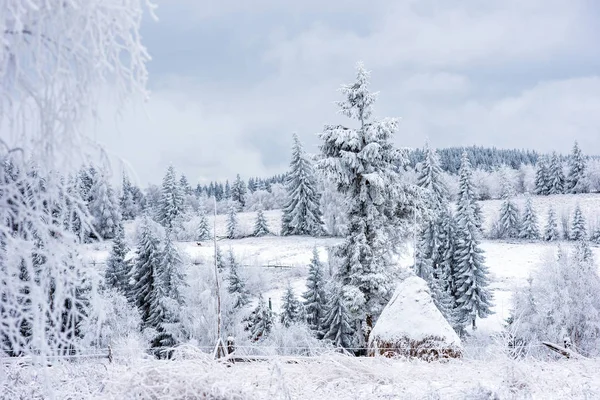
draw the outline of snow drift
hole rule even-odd
[[[462,356],[462,348],[460,339],[433,302],[428,286],[424,280],[416,276],[412,276],[399,283],[392,298],[383,311],[371,333],[368,346],[370,356],[381,355],[389,357],[403,357],[418,358],[426,360],[434,360],[442,358],[457,358]]]

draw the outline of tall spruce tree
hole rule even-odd
[[[182,291],[186,286],[188,286],[186,278],[185,264],[179,250],[173,240],[173,234],[168,228],[165,237],[165,243],[162,251],[161,268],[163,288],[166,296],[176,301],[177,305],[181,307],[184,303],[184,299]]]
[[[288,199],[283,209],[282,220],[282,235],[303,235],[318,236],[324,234],[323,227],[322,214],[320,208],[320,196],[317,190],[317,184],[313,169],[312,163],[304,152],[302,145],[296,133],[294,133],[293,138],[292,159],[290,165],[290,170],[286,177],[286,187]]]
[[[280,316],[280,321],[283,326],[288,327],[292,324],[302,321],[302,313],[303,315],[302,305],[296,296],[290,283],[288,282],[286,289],[282,298],[282,308]]]
[[[538,225],[537,216],[533,207],[532,201],[530,197],[527,197],[526,203],[522,219],[520,235],[519,236],[524,239],[531,240],[535,240],[540,238],[540,234]]]
[[[163,322],[165,314],[162,300],[164,296],[163,287],[163,276],[161,267],[162,259],[162,254],[159,241],[152,226],[152,222],[148,217],[144,217],[140,226],[140,232],[136,250],[136,259],[135,266],[132,271],[132,298],[141,313],[142,328],[150,327],[158,330]]]
[[[131,262],[125,259],[129,250],[126,242],[124,228],[122,222],[119,222],[113,242],[112,250],[107,260],[106,265],[105,278],[107,286],[114,288],[126,295],[130,292],[129,283],[129,276],[131,269]]]
[[[234,239],[238,237],[238,227],[237,208],[235,205],[231,205],[229,209],[227,217],[226,236],[229,239]]]
[[[239,174],[238,174],[231,188],[231,199],[235,202],[237,202],[238,207],[240,210],[245,207],[247,190],[245,182],[241,178]]]
[[[253,234],[253,236],[258,237],[265,236],[271,234],[265,217],[262,208],[258,208]]]
[[[569,158],[569,169],[566,184],[566,192],[574,194],[581,193],[585,193],[589,192],[589,186],[586,181],[585,171],[586,169],[586,161],[576,141],[573,147],[572,153]]]
[[[548,213],[546,225],[545,224],[543,239],[546,241],[555,241],[560,239],[560,235],[557,222],[555,213],[553,208],[549,208]]]
[[[239,273],[239,265],[236,259],[232,250],[230,249],[228,253],[228,264],[229,268],[228,283],[228,292],[234,297],[234,301],[233,308],[238,309],[243,307],[249,303],[248,292],[245,286],[245,283]]]
[[[345,301],[345,296],[342,288],[339,284],[335,284],[330,294],[326,312],[323,319],[323,333],[322,335],[324,340],[329,340],[337,347],[348,349],[355,347],[355,334],[352,322],[353,319]]]
[[[571,228],[569,234],[569,239],[575,241],[586,240],[587,236],[586,223],[579,204],[577,204],[573,217]]]
[[[158,213],[157,220],[166,228],[171,229],[175,228],[177,218],[183,214],[184,210],[184,201],[181,188],[178,183],[175,170],[173,166],[169,166],[162,182],[161,195],[158,206]]]
[[[438,218],[440,213],[447,206],[448,198],[448,190],[442,178],[438,157],[435,151],[426,143],[424,151],[424,160],[419,166],[417,182],[419,187],[425,190],[425,200],[427,211],[424,217],[423,222],[419,228],[416,247],[416,253],[414,270],[417,275],[431,284],[434,273],[434,255],[437,251],[438,242],[437,244],[439,229]]]
[[[120,214],[119,205],[114,192],[110,186],[104,174],[98,174],[94,183],[90,190],[89,196],[90,200],[89,209],[94,220],[93,224],[94,228],[100,239],[110,239],[114,238],[120,219]]]
[[[489,288],[489,282],[488,271],[480,244],[481,233],[480,229],[481,217],[477,215],[478,211],[476,206],[472,180],[471,166],[467,154],[463,153],[459,174],[460,178],[460,189],[456,215],[457,223],[456,230],[455,257],[456,266],[454,279],[456,287],[455,298],[457,309],[457,316],[460,322],[465,324],[471,322],[473,329],[476,329],[476,317],[484,318],[491,314],[492,294]]]
[[[415,191],[399,179],[399,167],[407,164],[406,154],[393,147],[392,138],[398,124],[396,119],[377,120],[372,118],[373,106],[377,96],[369,91],[369,74],[360,63],[358,64],[356,83],[342,86],[341,91],[345,98],[337,103],[342,114],[356,122],[356,129],[339,125],[328,125],[320,135],[322,142],[320,159],[317,165],[337,186],[338,191],[347,199],[348,231],[346,239],[339,247],[337,253],[340,263],[336,279],[350,291],[356,305],[353,310],[356,320],[364,326],[356,329],[356,333],[365,332],[365,337],[360,337],[361,345],[368,340],[368,335],[376,318],[387,301],[391,287],[390,271],[391,255],[402,235],[406,235],[408,223],[401,217],[410,215],[411,209],[409,196]]]
[[[303,295],[305,308],[307,316],[307,322],[310,329],[317,333],[318,338],[321,335],[323,319],[327,304],[325,288],[325,282],[323,272],[323,267],[319,259],[317,248],[313,247],[313,255],[310,262],[306,286],[307,288]]]
[[[549,162],[547,156],[543,156],[538,159],[535,180],[535,193],[539,195],[548,195],[550,192],[550,184]]]
[[[553,152],[550,163],[548,174],[548,194],[561,194],[565,192],[565,180],[562,163],[559,157],[556,152]]]

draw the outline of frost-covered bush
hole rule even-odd
[[[558,257],[548,256],[530,278],[527,286],[517,289],[513,296],[513,308],[508,329],[513,338],[513,344],[535,354],[546,354],[547,350],[538,348],[541,342],[546,341],[562,344],[565,337],[569,337],[576,351],[589,356],[600,356],[600,278],[598,268],[587,246],[581,243],[570,253],[560,250]]]

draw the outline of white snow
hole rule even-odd
[[[434,304],[427,283],[422,279],[415,276],[410,276],[398,284],[392,298],[382,312],[371,334],[371,339],[376,342],[381,341],[393,343],[404,338],[417,341],[433,337],[448,345],[460,346],[461,340]]]

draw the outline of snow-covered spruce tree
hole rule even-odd
[[[417,180],[418,186],[424,190],[426,212],[418,232],[414,270],[417,275],[431,284],[433,282],[434,270],[433,258],[437,250],[438,231],[440,227],[438,219],[439,215],[447,205],[448,199],[448,190],[444,182],[441,174],[441,170],[436,152],[426,143],[424,151],[425,156],[424,161],[418,166],[418,175]]]
[[[537,216],[533,207],[531,197],[527,197],[526,203],[522,219],[521,225],[521,229],[519,237],[523,239],[531,240],[535,240],[540,238],[540,234],[538,225]]]
[[[125,295],[129,294],[129,279],[132,263],[126,258],[129,251],[125,238],[124,228],[122,222],[119,222],[113,242],[112,250],[106,262],[105,280],[107,286],[115,289]]]
[[[203,206],[200,204],[199,211],[199,217],[195,232],[195,241],[203,241],[208,240],[212,238],[211,230],[206,212]]]
[[[437,230],[438,234],[437,247],[433,255],[432,262],[434,274],[430,285],[434,302],[449,323],[458,331],[462,329],[457,317],[456,306],[456,290],[455,277],[456,273],[455,252],[456,230],[456,221],[448,204],[440,213],[436,222],[439,228]]]
[[[271,234],[265,217],[262,208],[258,208],[253,234],[253,236],[257,237],[264,236]]]
[[[341,286],[337,283],[332,287],[322,325],[322,336],[324,340],[330,340],[335,346],[347,349],[351,349],[356,346],[356,338],[353,326],[353,318],[346,304],[346,297]]]
[[[169,166],[163,179],[160,198],[158,206],[158,210],[157,221],[167,229],[174,229],[176,226],[176,220],[184,213],[184,200],[182,192],[177,179],[175,170],[173,166]]]
[[[519,215],[519,211],[517,207],[513,202],[512,199],[504,199],[501,205],[499,219],[499,237],[504,239],[509,238],[518,238],[520,233],[521,225]]]
[[[418,186],[426,190],[428,198],[428,208],[432,208],[438,210],[442,208],[447,203],[449,196],[448,189],[443,178],[438,155],[436,151],[430,147],[428,142],[426,142],[424,150],[424,161],[419,165],[418,170],[417,182]]]
[[[238,309],[243,307],[249,303],[249,294],[245,286],[245,283],[239,273],[239,265],[234,255],[232,250],[230,249],[228,253],[228,264],[229,268],[228,283],[228,291],[234,298],[234,302],[233,306],[234,310]]]
[[[456,219],[459,220],[459,215],[469,215],[472,221],[481,235],[481,228],[483,220],[481,209],[477,201],[476,190],[472,177],[472,170],[469,158],[466,152],[463,152],[461,159],[461,166],[459,170],[459,190],[457,202],[457,210]]]
[[[562,163],[559,158],[556,152],[553,152],[550,163],[549,167],[548,176],[548,194],[561,194],[565,192],[565,180]]]
[[[553,208],[549,208],[548,213],[546,225],[544,229],[544,233],[543,238],[546,241],[555,241],[560,239],[560,235],[556,218],[555,212]]]
[[[179,186],[182,193],[182,195],[192,195],[192,188],[185,174],[182,174],[179,181]]]
[[[235,205],[230,205],[227,216],[226,237],[229,239],[234,239],[238,237],[238,229],[237,208]]]
[[[573,147],[572,153],[569,158],[568,165],[569,163],[569,169],[566,184],[566,192],[574,194],[581,193],[585,193],[589,192],[589,186],[586,180],[586,161],[576,141]]]
[[[549,178],[549,162],[547,156],[542,156],[538,159],[535,180],[535,193],[539,195],[548,195],[550,191]]]
[[[589,237],[590,242],[597,244],[600,244],[600,226],[597,226],[592,232],[590,235],[590,239]]]
[[[282,308],[280,316],[280,321],[283,326],[288,327],[294,323],[301,322],[303,314],[302,305],[296,296],[290,283],[288,282],[284,293],[282,297]]]
[[[240,210],[244,208],[246,202],[246,198],[247,190],[245,182],[241,178],[239,174],[238,174],[231,188],[231,199],[238,204],[237,205]]]
[[[121,215],[123,220],[133,220],[137,216],[138,212],[137,206],[135,202],[134,197],[133,188],[127,176],[128,175],[123,174],[122,187],[122,191],[121,196],[119,200],[120,204]]]
[[[340,260],[340,267],[336,278],[345,288],[345,293],[353,293],[354,319],[363,325],[356,330],[361,346],[367,341],[374,322],[390,295],[391,273],[388,268],[392,264],[390,256],[396,249],[401,237],[407,233],[406,219],[412,211],[409,196],[416,192],[399,178],[398,167],[407,164],[406,154],[393,147],[392,137],[397,128],[397,119],[372,119],[373,105],[377,96],[369,91],[369,73],[358,63],[356,83],[340,87],[345,99],[337,103],[342,114],[356,122],[356,129],[339,125],[328,125],[320,135],[322,141],[320,158],[317,165],[347,199],[348,231],[345,242],[338,247],[337,255]]]
[[[164,312],[162,300],[164,296],[164,289],[162,267],[162,250],[152,222],[147,216],[144,216],[141,223],[138,241],[136,251],[136,259],[131,278],[132,284],[132,291],[131,296],[140,311],[142,324],[142,328],[153,328],[158,330],[164,318]]]
[[[170,229],[166,229],[165,242],[161,255],[160,274],[160,279],[162,286],[161,308],[163,313],[157,327],[158,335],[153,341],[161,347],[172,347],[183,337],[181,309],[185,304],[183,292],[187,284],[185,264],[173,240],[173,234]]]
[[[120,214],[119,205],[114,192],[110,186],[104,174],[99,174],[90,190],[90,203],[89,205],[90,213],[93,217],[95,234],[99,235],[99,239],[112,239],[115,235],[117,227],[120,221]]]
[[[304,302],[304,307],[306,311],[308,327],[316,333],[319,338],[322,333],[321,327],[327,303],[325,288],[325,282],[323,272],[323,267],[319,259],[317,248],[313,247],[313,255],[310,263],[306,285],[307,289],[303,294]]]
[[[258,298],[258,302],[257,306],[250,316],[246,328],[250,333],[250,339],[254,341],[258,341],[267,337],[271,331],[273,326],[273,313],[265,301],[261,293]]]
[[[584,240],[587,238],[586,223],[581,210],[579,204],[577,204],[573,217],[571,228],[569,234],[569,239],[574,241],[579,240]]]
[[[466,324],[470,321],[474,330],[476,326],[476,317],[485,318],[491,314],[492,294],[489,288],[489,282],[488,271],[480,244],[481,233],[480,229],[481,217],[477,215],[478,211],[473,194],[473,186],[471,180],[471,166],[466,152],[462,155],[461,167],[459,172],[460,180],[460,189],[456,217],[455,264],[454,279],[456,287],[455,298],[457,309],[457,317],[460,323]]]
[[[323,234],[323,227],[322,214],[320,208],[320,196],[317,190],[317,184],[314,173],[312,163],[306,155],[297,134],[294,133],[293,138],[292,159],[290,165],[290,170],[286,177],[286,187],[288,198],[283,210],[281,235],[303,235],[318,236]]]

